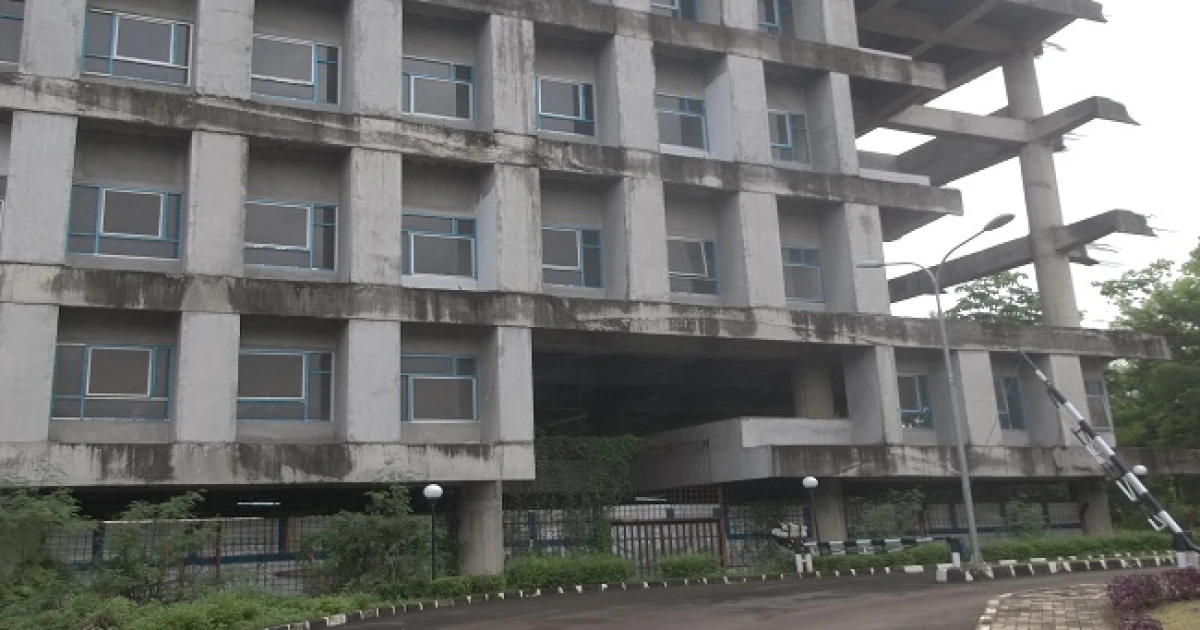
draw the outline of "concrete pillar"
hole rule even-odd
[[[604,228],[606,267],[606,276],[613,288],[608,292],[611,297],[638,300],[666,300],[668,295],[665,204],[661,180],[646,178],[624,178],[610,190]]]
[[[980,446],[998,446],[1002,444],[1002,433],[998,426],[998,412],[991,363],[990,353],[986,351],[966,350],[953,351],[952,358],[962,395],[966,429],[966,442],[971,445]],[[954,434],[948,432],[944,434],[941,426],[937,426],[940,444],[949,445],[954,444]]]
[[[813,494],[814,508],[817,533],[822,541],[840,540],[844,541],[849,537],[845,509],[845,503],[841,480],[834,478],[820,478],[818,487]]]
[[[532,293],[538,291],[541,283],[540,194],[540,181],[537,169],[507,165],[495,164],[484,181],[482,194],[477,210],[477,262],[479,285],[481,289]]]
[[[197,0],[197,17],[195,55],[196,62],[195,83],[197,92],[202,95],[246,99],[250,98],[251,90],[250,70],[254,15],[254,0]]]
[[[1083,533],[1087,535],[1107,535],[1113,533],[1113,529],[1107,484],[1106,480],[1102,478],[1092,478],[1070,483],[1072,499],[1079,504]]]
[[[800,39],[850,47],[858,47],[857,18],[854,0],[793,0],[795,36]]]
[[[0,233],[0,260],[19,262],[61,264],[64,259],[66,232],[73,174],[77,124],[76,117],[17,111],[12,114],[9,167],[3,229]]]
[[[462,486],[458,500],[457,514],[459,521],[459,574],[465,576],[502,574],[504,566],[502,486],[500,481],[467,483]]]
[[[248,139],[243,136],[194,130],[191,140],[189,160],[189,172],[184,255],[185,269],[188,273],[206,275],[242,275],[244,255],[244,210],[248,157]]]
[[[719,277],[723,279],[723,298],[727,304],[737,306],[763,306],[783,308],[786,304],[782,267],[777,206],[773,195],[741,192],[731,195],[726,208],[721,212],[720,231],[721,254],[719,258]]]
[[[336,385],[338,405],[334,420],[340,436],[350,443],[398,443],[401,438],[401,402],[400,379],[401,327],[397,322],[350,319],[346,325],[337,354],[334,378]]]
[[[342,278],[354,283],[400,285],[402,276],[401,201],[402,189],[403,157],[401,153],[355,148],[349,152],[344,172],[343,206],[339,223],[339,265]]]
[[[601,52],[598,67],[598,111],[605,112],[600,120],[599,139],[604,144],[657,152],[659,144],[657,116],[654,100],[656,80],[652,41],[616,35],[612,37]]]
[[[482,382],[480,407],[482,415],[481,437],[485,443],[531,442],[533,438],[532,334],[531,328],[500,326],[495,328],[487,338],[482,355],[481,378]]]
[[[480,34],[478,47],[481,76],[477,78],[478,93],[476,97],[480,128],[525,135],[534,133],[534,72],[535,44],[533,21],[494,14],[489,16]]]
[[[844,354],[846,392],[850,418],[854,426],[854,443],[859,444],[901,444],[903,439],[894,348],[886,346],[874,346],[847,349]]]
[[[1078,327],[1081,321],[1068,256],[1057,251],[1054,246],[1052,230],[1063,225],[1063,220],[1052,147],[1048,141],[1030,143],[1022,149],[1019,155],[1034,264],[1039,291],[1043,303],[1045,324],[1055,326]],[[1009,103],[1009,115],[1015,119],[1034,120],[1044,115],[1033,52],[1022,51],[1007,58],[1002,66]]]
[[[1075,437],[1070,433],[1074,428],[1074,421],[1064,412],[1060,412],[1047,396],[1039,395],[1043,386],[1033,378],[1022,378],[1027,414],[1027,427],[1031,446],[1056,447],[1076,444]],[[1081,409],[1086,409],[1086,398],[1083,385],[1081,365],[1077,356],[1055,355],[1035,358],[1039,367],[1055,384],[1071,402]]]
[[[835,415],[832,387],[828,366],[822,363],[810,361],[806,361],[793,370],[793,388],[796,417],[811,419],[834,419]]]
[[[25,2],[19,71],[22,73],[54,78],[69,79],[79,78],[80,73],[86,4],[85,0],[39,0]]]
[[[0,442],[46,442],[49,436],[49,422],[59,307],[11,303],[0,303],[0,398],[4,403],[0,410]]]
[[[757,30],[759,22],[758,3],[754,2],[725,0],[721,5],[721,22],[725,27],[753,30]]]
[[[400,108],[402,52],[403,16],[402,0],[352,0],[348,9],[346,29],[346,55],[349,65],[346,81],[347,101],[353,114],[374,116],[397,116]]]
[[[176,346],[176,376],[173,395],[175,440],[179,442],[224,443],[235,442],[237,433],[236,408],[240,338],[240,319],[239,315],[195,312],[182,312]]]
[[[727,55],[714,65],[705,91],[710,155],[715,159],[766,164],[771,162],[764,69],[762,60],[732,55]]]
[[[847,203],[835,205],[820,216],[825,299],[827,309],[832,312],[890,313],[891,305],[885,270],[856,268],[857,263],[866,260],[880,260],[884,258],[881,219],[878,207]]]

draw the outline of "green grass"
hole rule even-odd
[[[1164,630],[1200,630],[1200,601],[1190,601],[1171,604],[1158,608],[1150,612],[1149,616],[1163,624]]]

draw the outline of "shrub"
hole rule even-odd
[[[445,577],[440,577],[433,580],[431,589],[432,595],[436,598],[454,598],[461,597],[472,594],[472,585],[469,578],[460,576],[449,576]]]
[[[950,549],[945,543],[933,543],[910,548],[894,553],[852,554],[833,556],[820,556],[814,559],[814,569],[822,571],[846,571],[851,569],[860,570],[902,567],[908,565],[930,565],[950,562]]]
[[[715,555],[703,553],[693,553],[665,557],[660,560],[657,568],[659,576],[664,579],[699,579],[721,577],[722,571],[719,560]]]
[[[505,579],[504,575],[476,575],[466,577],[470,581],[471,594],[478,594],[502,592],[505,588]]]
[[[14,489],[0,488],[0,586],[13,579],[33,567],[50,567],[55,564],[47,554],[47,542],[49,534],[54,531],[82,526],[82,520],[78,514],[78,504],[68,490],[61,489],[48,493],[41,493],[35,490],[19,488]]]
[[[1171,535],[1154,532],[1127,532],[1104,536],[1085,536],[1053,537],[991,542],[983,545],[981,550],[985,560],[992,561],[1007,559],[1024,560],[1035,557],[1053,558],[1071,556],[1081,556],[1120,553],[1135,553],[1170,549],[1172,545]]]
[[[554,556],[530,555],[513,559],[505,567],[505,581],[510,587],[519,589],[582,585],[621,582],[632,579],[634,575],[634,567],[631,561],[606,554],[578,554],[580,555]]]
[[[1125,630],[1150,630],[1156,628],[1161,629],[1161,624],[1145,616],[1147,611],[1167,603],[1200,600],[1200,569],[1192,568],[1165,571],[1160,573],[1120,576],[1112,579],[1108,585],[1108,596],[1115,613],[1123,622]]]

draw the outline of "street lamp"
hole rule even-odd
[[[424,487],[423,492],[424,497],[429,501],[431,508],[431,580],[436,578],[436,555],[437,551],[436,534],[436,508],[437,502],[443,495],[443,488],[437,484],[430,484]]]
[[[938,265],[936,274],[924,265],[912,262],[889,262],[870,260],[857,263],[857,267],[866,269],[881,268],[889,266],[913,266],[923,271],[930,279],[936,304],[944,364],[951,394],[951,404],[961,482],[971,547],[971,565],[978,566],[983,564],[975,515],[965,443],[965,432],[960,388],[953,368],[945,317],[940,298],[942,290],[941,278],[946,262],[953,253],[984,233],[993,231],[1008,224],[1014,219],[1014,215],[1005,213],[995,217],[980,230],[949,250]]]
[[[1144,476],[1148,474],[1148,470],[1146,466],[1138,464],[1132,467],[1132,471],[1135,475],[1139,476]]]
[[[818,479],[812,476],[805,476],[802,481],[803,487],[807,490],[809,498],[809,504],[813,530],[813,540],[815,544],[815,551],[819,556],[819,536],[815,506],[815,490],[819,484]]]

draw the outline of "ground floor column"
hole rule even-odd
[[[0,442],[45,442],[48,438],[56,338],[59,307],[52,306],[5,303],[0,305],[0,398],[3,402],[0,412]],[[51,469],[55,462],[40,462]]]
[[[503,572],[504,564],[502,486],[500,481],[466,483],[462,486],[458,506],[459,573],[465,576],[499,574]]]
[[[841,540],[846,540],[848,536],[844,497],[841,480],[837,479],[820,479],[818,487],[813,494],[815,518],[820,541]]]
[[[1071,483],[1071,491],[1072,497],[1079,505],[1084,535],[1104,535],[1113,533],[1113,528],[1109,503],[1107,481],[1102,478],[1092,478]]]

